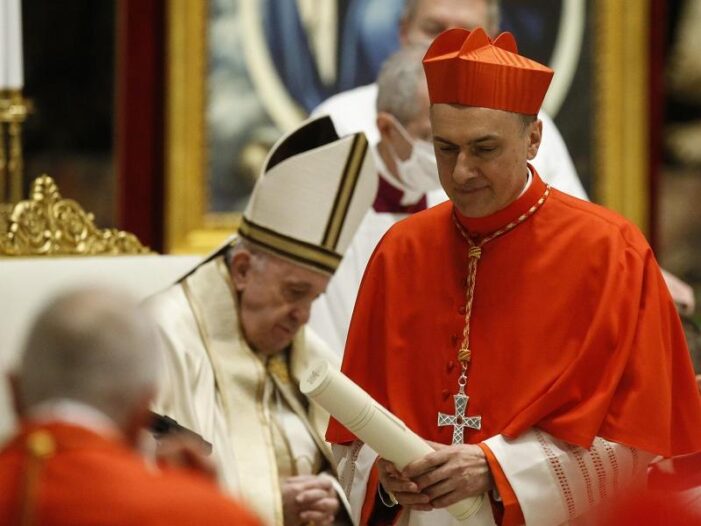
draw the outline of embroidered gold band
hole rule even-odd
[[[362,168],[368,146],[367,140],[363,134],[356,134],[350,149],[346,163],[323,238],[322,242],[322,246],[328,250],[335,250],[337,246],[354,191],[357,185],[356,184]]]
[[[256,224],[244,217],[239,228],[239,235],[276,253],[329,274],[333,274],[340,263],[341,256],[322,247],[301,241],[281,234]]]

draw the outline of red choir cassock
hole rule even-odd
[[[650,247],[638,229],[613,212],[552,189],[541,208],[516,228],[484,245],[478,266],[471,323],[472,357],[466,394],[470,397],[467,414],[483,416],[481,430],[466,429],[465,443],[476,443],[497,434],[515,437],[534,425],[569,443],[589,448],[595,436],[668,457],[701,450],[701,405],[681,324]],[[468,246],[452,220],[453,206],[448,202],[412,216],[394,226],[380,242],[367,267],[353,315],[342,371],[424,438],[450,444],[453,428],[436,426],[437,412],[454,413],[453,400],[460,372],[456,357],[464,328]],[[479,218],[456,216],[469,233],[481,237],[497,230],[526,212],[543,195],[546,185],[536,175],[528,190],[512,204],[490,216]],[[353,441],[353,434],[332,420],[326,438],[335,444]]]
[[[613,212],[551,189],[542,206],[519,226],[484,245],[477,269],[471,324],[472,358],[469,371],[467,416],[482,416],[481,430],[465,429],[465,443],[478,443],[498,433],[513,438],[536,426],[560,439],[588,448],[595,436],[668,457],[701,450],[701,405],[681,324],[650,247],[637,228]],[[452,443],[452,426],[438,427],[437,413],[453,414],[460,367],[456,357],[463,337],[469,247],[454,224],[452,203],[448,202],[412,216],[394,226],[381,241],[369,263],[358,295],[341,370],[423,438],[446,444]],[[509,206],[487,217],[471,218],[455,215],[465,229],[479,239],[520,218],[543,196],[546,186],[531,167],[534,179],[526,192]],[[348,443],[356,438],[333,419],[326,435],[331,443]],[[487,455],[503,495],[518,509],[502,474],[494,468],[495,459]],[[374,487],[367,492],[373,499]]]
[[[214,484],[201,476],[173,470],[162,472],[151,469],[125,443],[99,435],[87,429],[67,424],[56,423],[43,425],[28,425],[0,451],[0,524],[14,524],[51,526],[110,525],[191,525],[195,524],[257,526],[261,524],[252,514],[219,493]]]
[[[514,439],[533,426],[571,444],[589,448],[596,436],[650,453],[670,456],[701,451],[701,404],[680,320],[648,243],[636,227],[616,213],[547,188],[531,166],[532,181],[523,194],[502,209],[483,217],[463,217],[449,202],[415,214],[395,225],[382,239],[369,262],[357,298],[341,370],[423,438],[449,445],[453,439],[453,425],[438,427],[438,413],[452,415],[461,369],[458,358],[468,317],[470,346],[467,416],[482,416],[480,429],[465,428],[464,442],[475,444],[499,434]],[[446,31],[434,40],[423,61],[432,103],[490,108],[525,115],[537,115],[553,73],[550,69],[517,54],[516,41],[507,33],[492,41],[479,28],[471,32],[459,28]],[[348,443],[356,437],[332,419],[326,436],[331,443]],[[485,451],[503,498],[503,474],[489,450]],[[481,247],[481,256],[469,258],[469,241]],[[477,260],[473,293],[468,268]],[[472,296],[471,312],[466,298]]]

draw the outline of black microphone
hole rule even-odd
[[[148,428],[149,430],[157,440],[164,436],[177,433],[189,436],[199,442],[208,455],[212,453],[212,444],[204,439],[202,436],[187,428],[181,425],[175,420],[165,415],[161,415],[150,410],[150,415],[151,419]]]

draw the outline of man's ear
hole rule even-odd
[[[390,136],[394,129],[393,119],[391,115],[384,111],[377,112],[376,125],[382,139],[385,140],[390,140]]]
[[[251,266],[252,262],[252,254],[247,249],[239,249],[232,256],[230,264],[230,274],[236,291],[240,292],[244,289],[250,277]]]
[[[17,418],[21,419],[24,413],[21,402],[20,389],[20,382],[17,373],[13,372],[9,372],[6,376],[10,391],[10,396],[13,410]]]
[[[527,157],[529,161],[534,159],[538,151],[542,138],[542,121],[538,119],[529,125],[528,134],[528,138],[529,140],[528,144]]]

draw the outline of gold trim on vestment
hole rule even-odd
[[[276,448],[276,457],[278,474],[282,478],[287,470],[287,476],[295,476],[299,475],[295,459],[294,451],[283,425],[279,420],[277,413],[273,411],[270,415],[270,420],[275,429],[275,435],[278,439],[272,438]],[[271,356],[266,363],[266,369],[270,378],[270,382],[271,388],[269,404],[277,404],[281,402],[280,397],[285,398],[281,394],[279,398],[276,392],[276,385],[274,373],[270,372],[270,359],[276,356]],[[288,465],[284,466],[281,461],[283,461]]]
[[[299,475],[297,468],[293,450],[289,440],[282,425],[276,415],[271,414],[272,431],[274,436],[273,439],[276,455],[276,463],[278,470],[278,476],[282,478]],[[270,396],[274,396],[273,392]]]
[[[266,443],[266,451],[269,462],[269,474],[275,491],[279,497],[273,499],[275,502],[275,508],[274,512],[277,525],[284,526],[284,512],[282,500],[282,486],[279,474],[279,470],[272,427],[273,425],[273,418],[270,413],[269,406],[264,399],[265,391],[266,373],[262,363],[257,360],[261,367],[258,369],[259,373],[258,386],[255,400],[262,425],[266,426],[267,433],[264,433],[264,439]],[[253,354],[251,350],[240,333],[239,334],[238,340]],[[254,354],[253,358],[258,358]]]
[[[284,384],[289,384],[291,380],[287,361],[284,356],[284,352],[267,357],[266,368],[269,374],[276,378]]]
[[[354,138],[340,182],[323,239],[322,246],[329,250],[336,250],[337,246],[354,191],[357,185],[357,180],[361,172],[368,146],[367,140],[363,134],[356,134]]]
[[[199,310],[199,306],[195,300],[189,285],[186,279],[184,279],[179,283],[182,286],[183,292],[193,312],[193,314],[200,337],[202,340],[206,351],[211,363],[213,359],[209,353],[210,341],[205,325],[199,322],[203,315]],[[216,374],[213,374],[215,389],[218,393],[220,391]],[[222,401],[227,404],[226,400]]]
[[[22,487],[22,494],[20,502],[20,507],[19,526],[32,526],[35,522],[40,479],[41,471],[44,466],[44,462],[54,454],[56,447],[54,439],[48,431],[42,430],[32,432],[27,438],[26,443],[26,448],[28,455],[26,462]]]
[[[256,224],[244,217],[238,232],[240,236],[269,249],[280,255],[313,267],[318,270],[332,274],[337,268],[341,260],[341,256],[322,247],[318,246],[283,235]]]
[[[329,466],[334,473],[336,472],[334,464],[334,460],[330,449],[319,435],[314,428],[307,415],[307,410],[302,405],[297,397],[291,392],[292,388],[297,386],[291,383],[286,384],[271,374],[271,377],[277,388],[294,413],[299,417],[322,455],[326,460]]]

